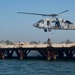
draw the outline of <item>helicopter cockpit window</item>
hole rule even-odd
[[[67,20],[66,19],[66,23],[70,24],[74,24],[73,23]]]
[[[40,21],[37,22],[39,23],[44,23],[44,20],[40,20]]]
[[[50,25],[50,21],[47,21],[47,25],[49,26]]]

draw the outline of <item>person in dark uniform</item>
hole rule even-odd
[[[47,43],[50,47],[51,45],[51,39],[48,38]]]

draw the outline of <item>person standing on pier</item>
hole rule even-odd
[[[51,39],[48,38],[47,43],[50,47],[51,45]]]

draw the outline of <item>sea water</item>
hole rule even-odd
[[[62,61],[64,60],[60,61],[54,61],[42,60],[38,59],[34,58],[36,59],[22,59],[24,60],[16,59],[0,59],[0,75],[75,75],[75,61]]]

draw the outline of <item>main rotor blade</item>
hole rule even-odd
[[[36,15],[44,16],[48,16],[50,15],[44,14],[33,13],[21,12],[16,12],[20,14],[25,14]]]
[[[70,10],[66,10],[57,14],[44,14],[34,13],[22,12],[16,12],[20,14],[24,14],[35,15],[45,16],[49,16],[53,17],[60,16],[58,15],[66,12]]]
[[[65,11],[58,13],[58,15],[66,12],[70,10],[65,10]]]

